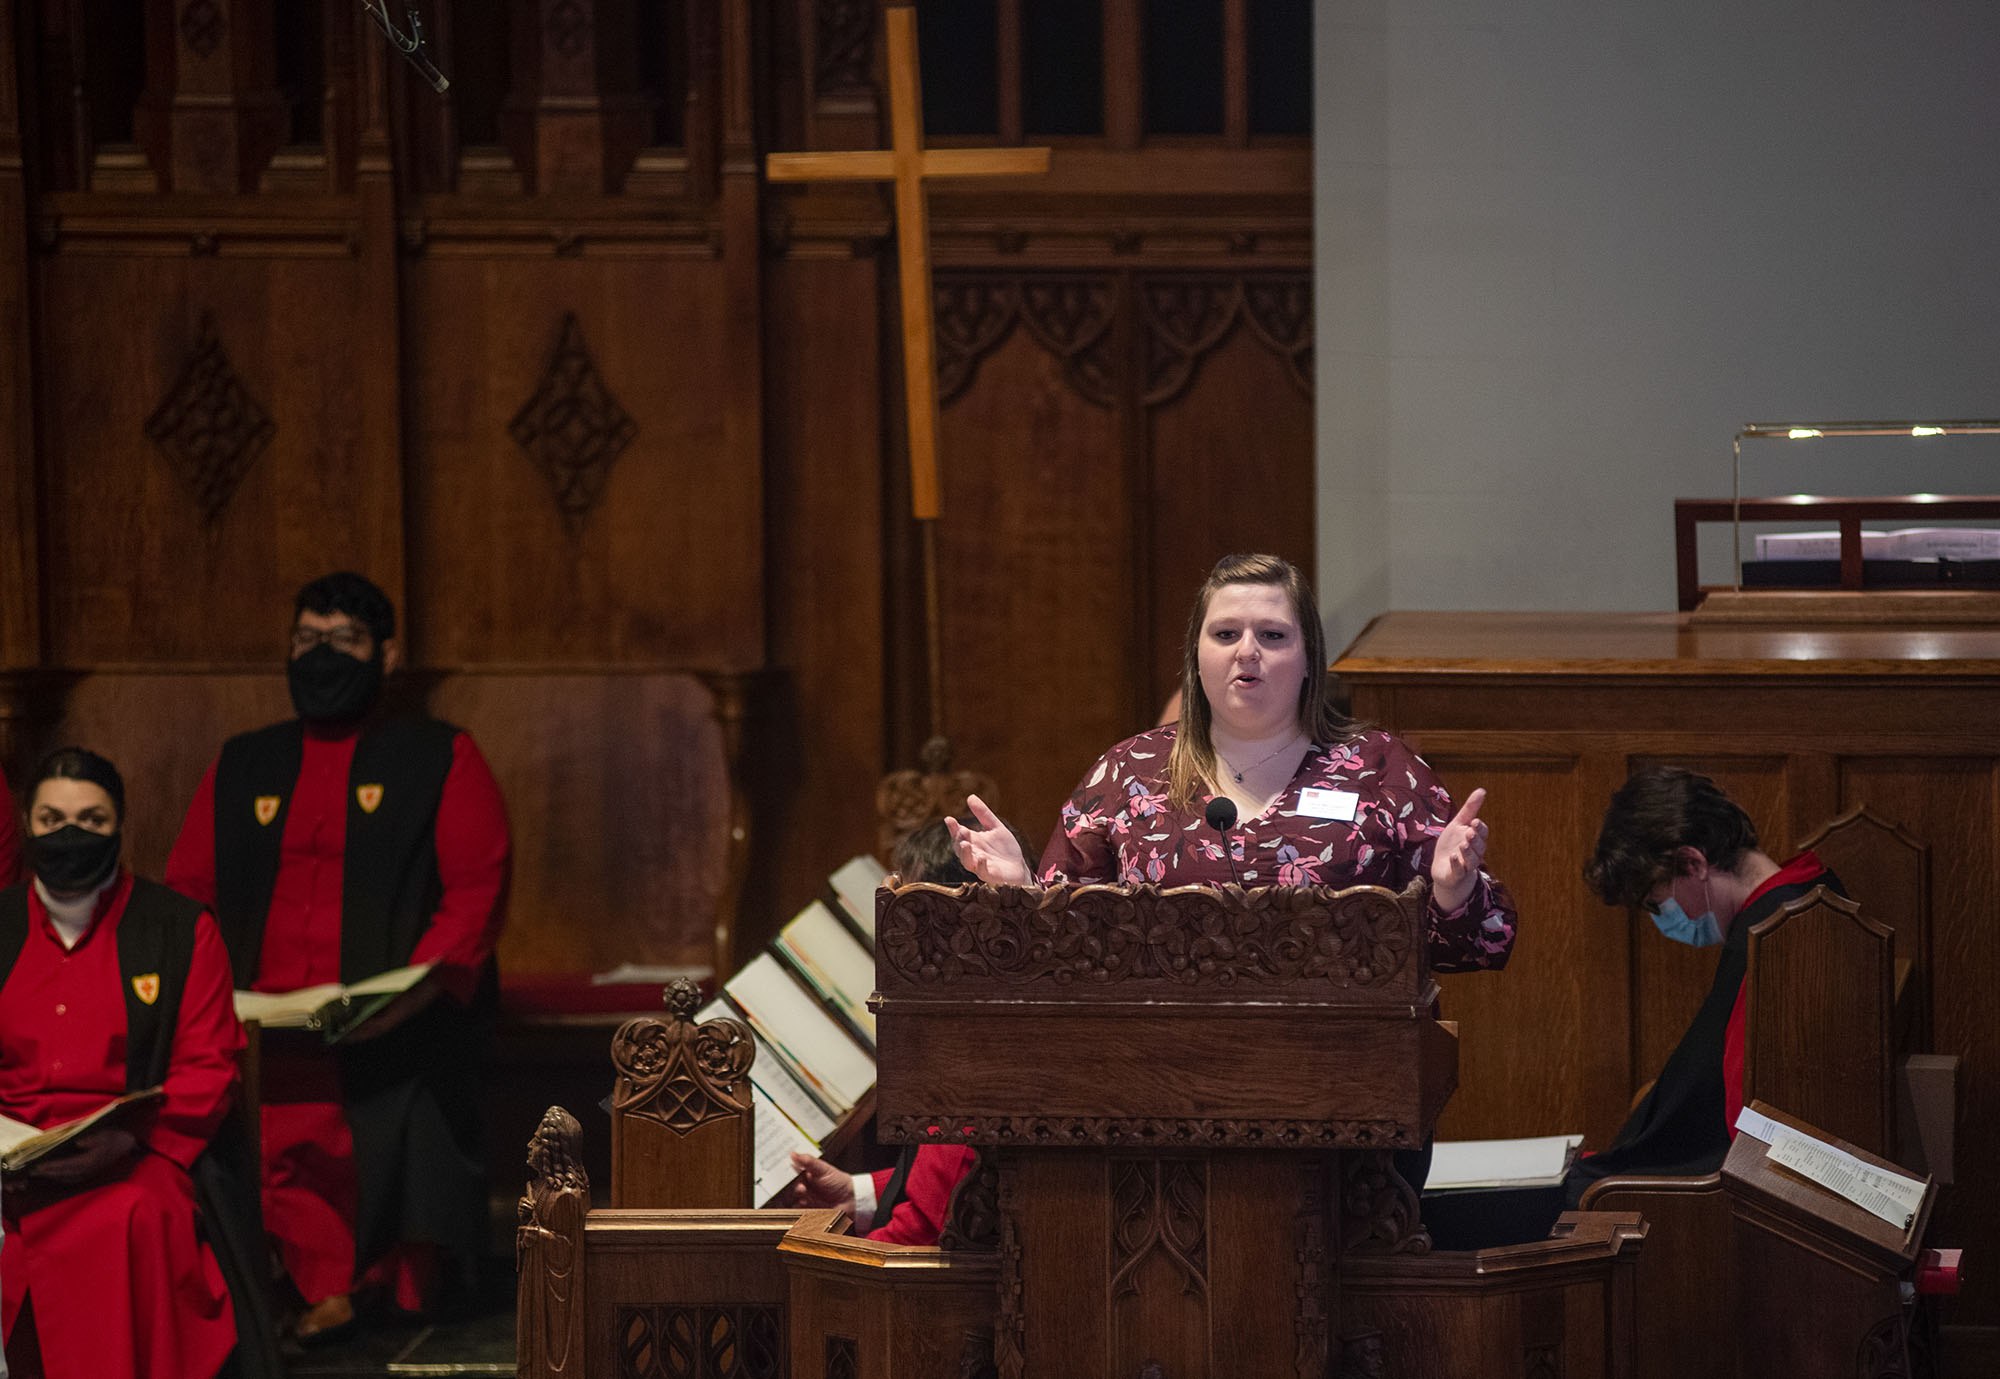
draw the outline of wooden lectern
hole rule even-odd
[[[1748,1132],[1738,1134],[1720,1173],[1733,1216],[1734,1298],[1715,1297],[1716,1309],[1734,1313],[1736,1375],[1855,1375],[1862,1379],[1900,1379],[1921,1372],[1912,1365],[1913,1342],[1923,1339],[1914,1321],[1918,1260],[1935,1201],[1936,1187],[1927,1181],[1918,1209],[1893,1223],[1771,1160],[1766,1141]],[[1761,1102],[1751,1107],[1782,1129],[1798,1132],[1872,1167],[1900,1173],[1898,1166]]]
[[[561,1379],[1222,1379],[1474,1379],[1493,1374],[1595,1379],[1632,1373],[1634,1265],[1646,1228],[1635,1213],[1569,1213],[1545,1242],[1467,1253],[1433,1251],[1396,1153],[1420,1149],[1456,1082],[1457,1032],[1437,1018],[1437,991],[1425,964],[1425,888],[1383,889],[907,886],[878,893],[876,968],[879,1133],[885,1141],[974,1143],[980,1160],[954,1196],[940,1247],[910,1247],[857,1238],[841,1211],[582,1210],[588,1190],[573,1172],[575,1123],[554,1110],[533,1158],[538,1176],[521,1204],[522,1376]],[[674,1054],[708,1050],[700,1107],[645,1143],[649,1173],[680,1157],[705,1160],[739,1112],[729,1030],[694,1026],[673,1010],[666,1031],[621,1044],[621,1108],[642,1083],[676,1086]],[[661,1051],[634,1076],[636,1045]],[[680,1090],[653,1111],[691,1106]],[[622,1160],[639,1144],[619,1130]]]
[[[1551,1242],[1468,1255],[1434,1254],[1394,1151],[1420,1148],[1456,1082],[1456,1029],[1436,1019],[1436,989],[1425,964],[1425,890],[1060,887],[1045,890],[914,885],[881,895],[877,927],[880,1135],[886,1140],[977,1144],[981,1161],[956,1198],[943,1254],[969,1264],[991,1253],[990,1309],[993,1363],[998,1376],[1283,1376],[1484,1374],[1498,1352],[1508,1371],[1585,1376],[1622,1373],[1629,1337],[1629,1273],[1644,1229],[1635,1216],[1572,1215]],[[809,1216],[790,1235],[794,1376],[937,1374],[868,1339],[851,1312],[885,1291],[885,1246],[839,1245],[837,1222]],[[954,1362],[983,1333],[942,1307],[935,1357]]]

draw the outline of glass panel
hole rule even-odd
[[[1311,133],[1311,0],[1249,0],[1249,65],[1250,128],[1253,134],[1304,135]]]
[[[1101,0],[1022,0],[1023,124],[1027,135],[1101,135],[1103,131],[1103,25]]]
[[[921,0],[916,6],[925,126],[927,133],[941,135],[997,134],[998,125],[997,76],[997,0]]]
[[[1145,93],[1145,127],[1150,134],[1220,134],[1223,130],[1223,21],[1221,0],[1146,0],[1143,9]]]

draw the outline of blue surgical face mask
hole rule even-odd
[[[1649,917],[1663,935],[1670,940],[1698,947],[1714,946],[1724,941],[1721,928],[1712,910],[1707,910],[1697,918],[1690,918],[1676,900],[1669,897]]]

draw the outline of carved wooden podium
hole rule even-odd
[[[1425,966],[1424,890],[1016,888],[911,886],[878,895],[879,1132],[885,1141],[974,1143],[980,1161],[954,1196],[941,1247],[906,1247],[857,1238],[839,1211],[579,1211],[559,1154],[544,1144],[522,1217],[522,1375],[614,1379],[981,1379],[1158,1379],[1542,1376],[1582,1379],[1631,1373],[1633,1266],[1646,1229],[1636,1214],[1570,1213],[1546,1242],[1468,1253],[1434,1252],[1395,1154],[1420,1148],[1456,1082],[1456,1029],[1436,1019],[1436,988]],[[737,1115],[717,1032],[703,1122]],[[704,1043],[691,1026],[660,1037],[659,1048],[691,1052]]]
[[[1421,1375],[1548,1372],[1573,1378],[1620,1373],[1629,1306],[1624,1284],[1644,1229],[1633,1216],[1569,1217],[1553,1241],[1475,1255],[1435,1255],[1393,1151],[1419,1148],[1456,1082],[1456,1029],[1435,1019],[1436,989],[1424,962],[1424,891],[1079,887],[1043,890],[915,885],[883,893],[878,913],[879,1132],[884,1140],[975,1143],[981,1163],[955,1200],[945,1256],[993,1254],[993,1361],[1001,1379],[1026,1376]],[[826,1223],[807,1218],[792,1233],[793,1376],[918,1374],[875,1354],[827,1294],[863,1295],[870,1266],[836,1269]],[[1503,1372],[1486,1361],[1512,1347]]]

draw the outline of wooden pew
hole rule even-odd
[[[1746,979],[1744,1096],[1777,1105],[1873,1153],[1888,1155],[1898,1143],[1894,1071],[1925,1027],[1916,1013],[1925,981],[1913,962],[1928,955],[1929,847],[1860,806],[1826,825],[1808,843],[1861,903],[1819,887],[1751,929]],[[1736,1260],[1728,1201],[1719,1172],[1697,1177],[1623,1176],[1599,1180],[1581,1198],[1585,1210],[1639,1212],[1652,1227],[1639,1269],[1641,1379],[1719,1372],[1733,1354],[1734,1322],[1716,1300],[1734,1290]],[[1895,927],[1876,918],[1875,895]]]

